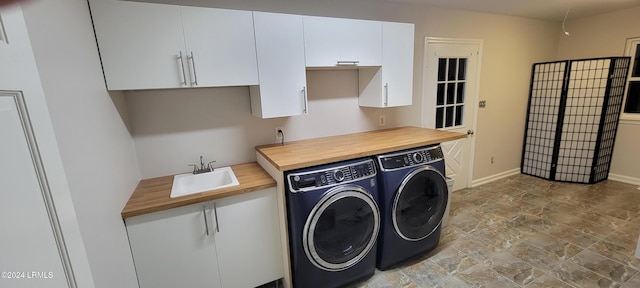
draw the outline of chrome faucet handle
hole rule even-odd
[[[215,169],[213,169],[211,164],[216,162],[216,160],[212,160],[214,161],[210,161],[208,164],[208,169],[209,171],[213,171]]]
[[[203,156],[200,156],[200,165],[201,165],[200,169],[203,170],[205,169],[204,163],[204,159]]]
[[[193,166],[193,172],[191,173],[196,174],[197,174],[197,169],[198,165],[194,164],[190,164],[187,166]]]

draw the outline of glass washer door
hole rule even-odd
[[[303,244],[306,255],[315,266],[321,269],[329,271],[339,271],[347,269],[362,260],[369,252],[375,243],[379,230],[380,216],[378,207],[374,199],[364,188],[357,186],[341,186],[328,191],[312,210],[305,224],[303,234]]]
[[[445,178],[440,172],[429,166],[425,166],[410,173],[403,181],[395,196],[392,209],[392,219],[395,230],[403,239],[411,241],[418,241],[427,237],[435,231],[439,226],[444,215],[448,198],[448,190]]]

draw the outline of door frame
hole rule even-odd
[[[436,44],[467,45],[472,45],[477,46],[478,56],[474,91],[476,103],[472,103],[474,111],[473,122],[471,126],[473,131],[477,131],[477,123],[479,108],[478,102],[479,100],[479,95],[482,57],[483,53],[483,39],[477,39],[452,38],[436,37],[425,37],[423,53],[423,71],[422,75],[421,108],[421,125],[422,127],[435,129],[435,127],[427,127],[423,120],[425,113],[435,113],[435,111],[425,111],[424,102],[428,93],[427,79],[428,63],[427,62],[429,50],[429,45]],[[473,187],[473,173],[475,150],[475,133],[473,137],[468,137],[467,140],[470,141],[469,148],[469,164],[468,171],[467,188]],[[433,99],[435,105],[436,99]]]
[[[45,210],[48,217],[53,239],[59,256],[61,267],[64,273],[68,287],[72,288],[79,287],[77,283],[63,231],[62,225],[57,210],[49,181],[40,151],[33,126],[31,120],[24,94],[20,91],[8,90],[0,90],[0,97],[5,97],[13,100],[20,122],[21,122],[26,144],[32,161],[35,177],[40,188],[40,192]]]

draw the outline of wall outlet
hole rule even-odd
[[[275,139],[276,143],[278,143],[282,142],[284,135],[284,128],[282,127],[276,127],[275,130]]]
[[[386,124],[386,119],[385,115],[379,115],[379,126],[385,126]]]
[[[493,158],[496,158],[492,156],[490,159],[490,163],[493,164],[495,163],[495,159]]]

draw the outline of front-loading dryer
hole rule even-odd
[[[406,260],[422,255],[436,247],[440,238],[441,225],[448,199],[448,191],[445,176],[444,156],[439,145],[416,148],[375,156],[379,171],[378,175],[379,183],[379,206],[381,210],[381,230],[378,241],[378,247],[377,268],[381,270],[387,269]]]
[[[378,186],[376,176],[377,172],[373,159],[367,158],[318,166],[285,172],[285,177],[291,269],[294,287],[305,288],[320,288],[340,287],[372,276],[375,270],[376,252],[376,244],[380,226],[380,213],[377,203]]]

